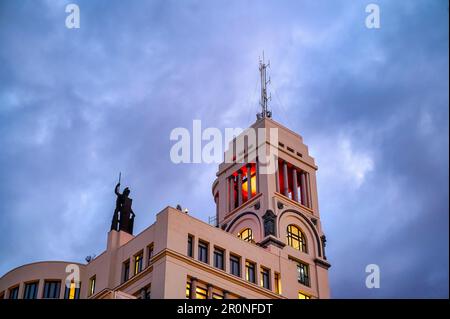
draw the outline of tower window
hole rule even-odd
[[[147,262],[147,266],[149,266],[152,258],[153,257],[154,247],[153,243],[149,245],[148,244],[147,251],[148,255]]]
[[[253,236],[252,229],[250,228],[246,228],[239,232],[237,237],[245,241],[249,242],[253,242]]]
[[[45,281],[44,286],[44,291],[43,298],[54,299],[58,299],[60,294],[60,288],[61,282],[59,281]]]
[[[292,224],[287,226],[287,244],[295,249],[299,250],[303,252],[307,253],[307,248],[305,235],[303,233],[300,229],[300,228],[295,225]]]
[[[310,286],[310,285],[309,266],[308,265],[301,262],[300,261],[297,265],[298,279],[298,281],[302,284],[306,286]]]
[[[33,282],[31,283],[26,283],[25,285],[25,289],[23,299],[36,299],[37,297],[38,286],[38,282]]]

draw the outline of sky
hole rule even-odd
[[[63,1],[0,0],[0,234],[0,276],[18,265],[43,260],[62,260],[83,262],[86,255],[99,254],[104,250],[115,202],[114,187],[122,171],[122,186],[130,186],[136,215],[135,234],[154,223],[156,214],[168,205],[188,207],[191,215],[206,221],[216,213],[211,190],[218,164],[174,164],[170,159],[170,132],[178,126],[192,130],[193,119],[201,119],[203,128],[247,127],[255,121],[258,108],[258,61],[263,51],[270,64],[272,101],[268,104],[275,120],[301,134],[319,168],[317,175],[321,221],[327,240],[331,294],[335,298],[449,298],[449,59],[448,2],[443,0],[382,1],[336,0],[287,1],[251,0],[121,1],[117,0]],[[80,10],[80,29],[68,29],[65,25],[67,3],[76,3]],[[365,267],[374,263],[380,267],[380,289],[367,289]],[[372,2],[380,7],[380,28],[366,28],[366,6]]]

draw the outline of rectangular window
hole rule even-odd
[[[234,255],[230,255],[230,272],[231,274],[239,277],[241,276],[240,261],[240,257]]]
[[[191,286],[190,282],[187,282],[186,287],[186,299],[191,299]]]
[[[81,283],[78,283],[78,288],[76,283],[72,281],[69,286],[68,288],[66,284],[65,287],[64,299],[79,299],[80,297],[80,295]]]
[[[9,291],[9,299],[18,299],[19,287],[20,286],[18,286],[11,288]]]
[[[253,283],[256,283],[255,268],[256,268],[255,263],[248,261],[247,260],[245,264],[246,270],[246,280]]]
[[[140,299],[151,299],[151,287],[150,285],[141,289],[139,295]]]
[[[266,268],[261,268],[261,286],[267,289],[270,289],[270,270]]]
[[[60,288],[61,282],[59,281],[45,281],[44,286],[44,291],[43,298],[52,299],[58,299],[60,295]]]
[[[139,273],[143,270],[143,253],[141,250],[141,252],[134,256],[134,275],[138,274]]]
[[[95,274],[94,276],[90,278],[89,283],[89,287],[88,296],[92,296],[95,292],[96,278]]]
[[[153,257],[154,247],[153,243],[151,244],[147,247],[148,258],[147,261],[147,266],[149,266],[152,258]]]
[[[188,241],[187,250],[187,254],[189,257],[193,257],[193,240],[194,242],[193,236],[189,235],[188,236]]]
[[[302,284],[306,286],[310,286],[309,270],[309,266],[306,264],[300,262],[297,264],[298,280],[298,281]]]
[[[213,293],[212,298],[213,299],[224,299],[223,295],[217,294],[218,293]]]
[[[36,299],[37,297],[38,286],[38,282],[33,282],[31,283],[26,283],[25,286],[24,294],[23,299]]]
[[[122,283],[126,282],[129,278],[130,270],[130,261],[128,258],[124,263],[123,261],[122,270]]]
[[[201,241],[199,241],[198,248],[198,260],[204,262],[204,263],[208,263],[208,243]]]
[[[275,273],[274,275],[275,287],[275,292],[278,294],[282,294],[281,284],[281,280],[280,275],[279,273]]]
[[[301,292],[299,292],[298,295],[298,299],[311,299],[311,296],[303,293]]]
[[[215,248],[214,253],[214,267],[224,270],[224,250],[217,248]]]
[[[196,299],[207,299],[207,290],[199,287],[197,287],[196,290]]]

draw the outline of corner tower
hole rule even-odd
[[[325,251],[326,238],[323,232],[320,219],[316,177],[317,167],[300,135],[271,119],[271,112],[267,110],[265,73],[262,77],[262,112],[257,115],[257,120],[250,128],[239,135],[230,143],[224,162],[219,165],[216,179],[211,189],[216,203],[216,213],[217,227],[242,239],[253,243],[288,259],[298,263],[299,281],[303,271],[308,276],[317,276],[316,294],[322,298],[329,298],[328,271],[329,265]],[[271,159],[274,170],[267,170],[267,158]],[[256,134],[249,134],[248,130],[253,130]],[[308,286],[309,278],[304,279],[306,284]],[[255,135],[256,139],[248,138]]]

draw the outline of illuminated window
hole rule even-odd
[[[267,289],[270,289],[270,270],[266,268],[261,268],[261,286]]]
[[[81,283],[78,283],[78,288],[74,281],[72,281],[69,286],[68,288],[66,284],[65,288],[64,299],[79,299],[80,295],[80,293]]]
[[[213,299],[224,299],[224,297],[223,296],[219,294],[213,293],[212,298]]]
[[[207,290],[199,287],[197,287],[196,290],[196,299],[207,299]]]
[[[17,287],[14,287],[10,289],[9,290],[9,299],[18,299],[19,287],[20,286],[15,286]]]
[[[309,267],[308,265],[301,262],[298,262],[297,267],[298,277],[298,281],[302,284],[306,286],[310,286],[309,271]]]
[[[45,281],[44,284],[44,291],[43,298],[52,299],[58,299],[60,294],[60,288],[61,282],[59,281]]]
[[[199,241],[198,248],[198,260],[204,262],[204,263],[208,263],[208,243],[201,241]]]
[[[24,294],[23,299],[36,299],[37,297],[38,286],[38,282],[33,282],[31,283],[26,283],[25,286]]]
[[[94,274],[94,276],[90,278],[89,283],[89,287],[88,296],[92,296],[95,292],[96,277]]]
[[[190,282],[187,282],[186,287],[186,299],[190,299],[191,297],[191,286]]]
[[[134,256],[134,275],[135,275],[141,272],[143,268],[143,252],[141,252]]]
[[[241,273],[240,266],[240,257],[234,255],[230,255],[230,270],[231,274],[239,277],[241,276],[240,273]]]
[[[128,258],[124,263],[123,261],[122,270],[122,283],[126,282],[129,278],[130,268],[130,261]]]
[[[246,270],[246,280],[253,283],[256,283],[255,268],[256,268],[255,264],[249,261],[246,261],[246,266],[245,264]]]
[[[303,293],[301,292],[299,292],[298,295],[298,299],[311,299],[311,296]]]
[[[288,245],[296,249],[306,253],[307,252],[306,239],[302,231],[296,226],[292,224],[287,226],[287,241]]]
[[[189,257],[193,257],[193,236],[189,235],[188,234],[188,239],[187,254]]]
[[[274,275],[275,287],[275,291],[277,294],[281,294],[282,293],[281,284],[281,280],[280,275],[279,273],[275,273]]]
[[[238,238],[239,238],[245,241],[249,242],[253,242],[253,238],[252,229],[248,228],[246,228],[242,230],[242,231],[238,233]]]
[[[214,267],[224,270],[224,250],[217,248],[215,248],[214,251]]]

